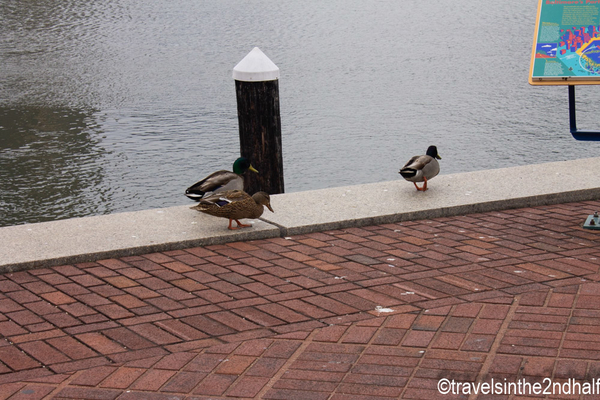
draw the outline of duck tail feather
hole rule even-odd
[[[192,191],[186,190],[185,195],[189,198],[195,201],[200,201],[204,195],[205,193],[201,191]]]
[[[399,172],[403,178],[411,178],[417,175],[417,170],[412,168],[405,168],[399,171]]]

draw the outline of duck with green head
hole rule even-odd
[[[225,170],[221,170],[213,173],[186,189],[185,195],[192,200],[199,201],[203,198],[212,194],[230,190],[244,190],[244,180],[242,175],[249,170],[253,172],[258,173],[247,158],[241,157],[236,159],[233,165],[233,172]]]
[[[429,146],[425,155],[414,156],[403,166],[399,172],[405,180],[413,182],[413,183],[418,191],[427,191],[427,182],[434,177],[437,176],[440,170],[440,166],[437,160],[442,158],[438,155],[437,146]],[[417,182],[424,182],[422,189],[417,184]]]

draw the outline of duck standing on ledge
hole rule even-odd
[[[186,189],[185,195],[192,200],[199,201],[206,196],[210,196],[211,194],[230,190],[244,190],[244,180],[242,176],[248,170],[257,173],[259,172],[254,168],[253,168],[249,160],[243,157],[239,157],[233,164],[233,172],[224,170],[218,171],[211,174],[205,178]]]
[[[413,182],[413,183],[418,191],[427,191],[427,181],[438,175],[440,168],[439,164],[437,160],[442,158],[438,154],[436,146],[429,146],[425,155],[415,156],[410,159],[399,172],[405,180]],[[423,187],[420,189],[416,182],[424,182]]]
[[[228,229],[233,230],[243,227],[248,227],[252,226],[239,223],[239,219],[257,219],[262,215],[264,210],[263,206],[265,206],[272,212],[274,212],[270,204],[270,196],[264,192],[257,192],[252,196],[241,190],[231,190],[223,192],[216,193],[201,199],[199,204],[191,208],[210,215],[229,219],[229,224]],[[232,221],[237,222],[237,227],[232,227]]]

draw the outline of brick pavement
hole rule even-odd
[[[439,378],[478,382],[527,380],[534,383],[550,377],[559,384],[572,377],[582,383],[600,376],[600,233],[580,228],[585,216],[600,208],[600,201],[566,204],[323,232],[300,236],[219,245],[12,273],[0,277],[0,399],[211,399],[230,398],[299,399],[511,399],[544,397],[441,395],[435,389]],[[580,398],[576,396],[546,396],[550,398]]]

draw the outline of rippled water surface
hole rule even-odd
[[[189,204],[182,192],[190,184],[217,169],[229,168],[239,153],[237,114],[232,68],[256,45],[280,67],[280,96],[286,192],[397,179],[399,167],[412,155],[423,153],[429,144],[436,144],[442,156],[442,174],[596,156],[597,143],[574,141],[568,131],[567,87],[531,87],[527,82],[537,0],[496,1],[343,0],[290,2],[229,0],[211,1],[187,0],[2,0],[0,8],[0,226],[184,204]],[[577,87],[579,128],[600,129],[596,109],[600,95],[595,87]]]

